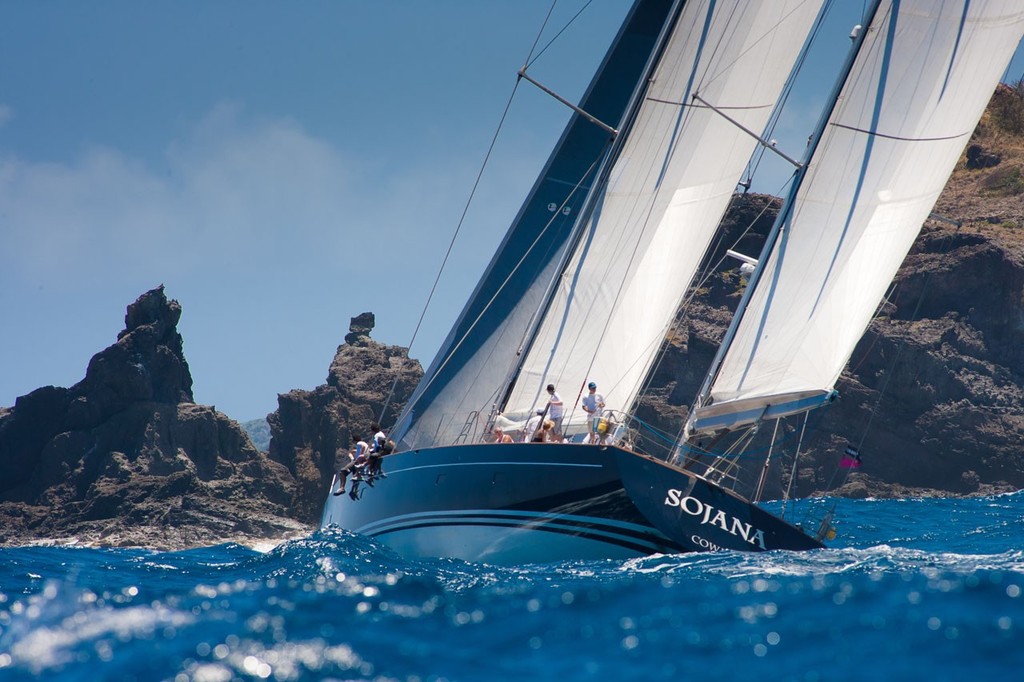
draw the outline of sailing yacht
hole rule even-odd
[[[633,411],[669,328],[716,235],[716,231],[766,126],[822,10],[823,0],[637,0],[509,231],[393,431],[398,451],[385,459],[386,477],[357,497],[328,495],[321,521],[372,536],[406,556],[443,556],[496,563],[632,557],[655,553],[716,550],[802,550],[822,547],[830,522],[806,529],[764,509],[757,501],[764,477],[740,475],[736,455],[762,425],[805,414],[834,400],[836,381],[943,187],[1024,32],[1024,9],[1015,0],[877,0],[872,3],[802,160],[797,161],[788,197],[756,262],[735,316],[674,448],[654,448],[638,437]],[[546,385],[556,384],[567,398],[559,443],[494,443],[493,429],[521,430],[531,415],[548,410]],[[614,407],[603,444],[585,443],[588,415],[575,407],[578,390],[599,379],[606,405]]]

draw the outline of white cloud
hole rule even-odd
[[[169,145],[163,167],[153,167],[109,147],[90,147],[69,164],[36,163],[9,156],[0,158],[0,214],[5,225],[5,247],[0,258],[5,270],[34,278],[42,271],[77,276],[104,263],[127,270],[143,264],[150,270],[158,262],[197,265],[211,258],[220,266],[225,252],[250,257],[258,250],[332,237],[331,226],[341,223],[347,213],[346,164],[337,152],[288,121],[243,122],[237,107],[222,106],[210,114],[190,135]]]
[[[383,155],[397,151],[385,148],[373,159],[351,159],[288,119],[247,119],[241,106],[222,103],[181,137],[167,143],[162,159],[148,163],[106,146],[89,146],[73,161],[62,164],[36,162],[0,153],[0,220],[3,224],[4,247],[0,252],[0,278],[9,285],[79,281],[84,276],[114,277],[145,273],[248,270],[273,267],[289,257],[316,265],[364,262],[366,268],[387,251],[393,267],[434,271],[460,214],[474,170],[457,157],[417,162]],[[512,214],[523,192],[510,195],[505,182],[477,208],[485,222],[495,220],[496,203],[507,214]],[[508,222],[504,215],[491,227],[488,246],[495,244]],[[470,244],[480,243],[480,220],[465,231]]]

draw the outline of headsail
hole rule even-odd
[[[547,383],[559,385],[568,407],[575,403],[576,393],[590,378],[599,382],[607,406],[627,410],[633,402],[726,209],[757,141],[693,97],[698,96],[748,128],[760,132],[767,122],[822,3],[817,0],[780,0],[768,3],[743,0],[688,1],[672,31],[635,118],[609,172],[607,185],[597,200],[523,365],[505,410],[507,418],[524,418],[537,404]],[[576,421],[584,422],[586,414],[578,411]]]
[[[779,236],[770,254],[761,257],[762,270],[711,388],[709,403],[695,407],[688,427],[691,432],[728,428],[811,409],[826,400],[946,182],[1024,32],[1024,7],[1019,0],[967,0],[941,3],[930,0],[885,0],[881,1],[794,199],[779,214]]]

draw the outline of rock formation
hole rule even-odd
[[[423,373],[419,362],[409,359],[407,348],[379,344],[368,336],[374,325],[373,313],[364,313],[351,319],[350,332],[345,338],[346,343],[338,348],[325,384],[311,391],[294,390],[278,397],[278,410],[268,417],[271,429],[270,458],[286,466],[298,486],[295,511],[298,519],[313,524],[319,520],[325,496],[336,468],[338,457],[350,447],[352,434],[365,438],[372,436],[368,426],[375,420],[385,425],[393,424]]]
[[[92,357],[84,379],[71,388],[47,386],[19,398],[14,406],[0,411],[0,544],[76,539],[88,543],[178,548],[237,540],[272,539],[310,531],[317,521],[339,452],[347,449],[353,432],[365,437],[373,420],[392,423],[423,372],[403,348],[383,346],[369,338],[375,321],[371,312],[356,316],[330,367],[327,384],[312,391],[292,391],[279,397],[279,410],[268,417],[271,433],[270,455],[259,451],[238,424],[213,408],[193,403],[192,381],[177,326],[182,310],[177,301],[167,299],[162,286],[147,292],[127,308],[124,328],[115,344]]]
[[[0,543],[23,542],[31,539],[72,538],[114,545],[144,545],[173,548],[221,542],[241,537],[278,537],[304,528],[289,518],[295,487],[286,469],[255,449],[237,424],[214,409],[193,403],[191,377],[176,326],[182,311],[178,302],[167,299],[161,286],[142,295],[126,311],[125,326],[116,343],[91,358],[85,379],[70,388],[47,386],[19,398],[13,408],[0,410],[0,534]]]

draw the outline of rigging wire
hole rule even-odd
[[[508,98],[498,124],[461,214],[437,273],[427,297],[407,348],[407,355],[415,341],[454,246],[465,220],[467,214],[495,146],[498,138],[510,109],[520,82],[518,78]],[[400,377],[397,373],[381,410],[380,418],[382,422]]]
[[[803,68],[812,45],[823,25],[827,16],[833,7],[833,0],[828,0],[824,8],[819,14],[800,52],[793,68],[783,88],[782,94],[778,101],[762,136],[766,139],[770,138],[780,121],[782,113],[794,89],[797,76]],[[767,150],[763,147],[759,147],[752,155],[747,167],[746,180],[740,184],[749,189],[753,177],[757,172]]]
[[[690,450],[700,455],[719,458],[759,460],[766,458],[768,450],[762,448],[756,449],[748,449],[741,453],[732,453],[727,450],[718,452],[691,444]],[[825,406],[817,410],[808,411],[804,414],[813,414],[813,418],[809,419],[805,428],[810,435],[816,434],[825,415]],[[795,431],[786,433],[775,442],[776,446],[783,447],[799,434]],[[798,435],[801,440],[803,435]]]
[[[814,25],[791,73],[783,87],[781,96],[776,104],[765,134],[769,136],[777,124],[783,107],[788,97],[792,93],[797,74],[800,70],[807,56],[808,48],[821,27],[825,12],[819,12]],[[705,286],[727,257],[723,256],[716,263],[707,265],[702,271],[699,281],[691,286],[680,302],[675,321],[669,328],[667,336],[678,336],[688,309],[697,290]],[[668,352],[669,343],[664,343],[648,374],[638,394],[643,395],[648,392],[653,377]],[[766,150],[761,146],[748,164],[748,179],[743,183],[743,187],[750,187],[751,180]],[[750,223],[733,244],[733,249],[749,234],[754,225],[770,207],[770,202]],[[715,253],[720,247],[725,238],[724,233],[720,230],[715,242],[709,248],[708,253]],[[787,185],[792,181],[793,177],[785,181],[779,189],[780,195]],[[715,79],[718,75],[706,75],[709,82]],[[755,165],[753,158],[760,153],[759,161]],[[827,0],[827,6],[831,7],[831,0]],[[706,85],[705,80],[701,79],[701,85]],[[683,434],[680,428],[679,435]]]
[[[588,234],[593,234],[591,219],[597,202],[593,199],[595,190],[600,187],[606,187],[609,180],[608,174],[596,179],[569,243],[566,248],[565,258],[545,297],[544,309],[546,315],[554,301],[556,291],[554,287],[557,283],[559,278],[566,275],[570,257],[574,255],[584,237],[584,227],[591,226]],[[627,120],[619,131],[611,131],[615,134],[609,141],[606,150],[607,154],[618,154],[617,150],[622,151],[620,146],[625,138],[619,133],[635,124],[643,98],[643,94],[653,81],[652,75],[653,71],[648,71],[643,87],[634,92],[634,96],[627,108]],[[530,349],[536,339],[536,335],[541,331],[538,327],[534,327],[531,333],[532,338],[529,346],[525,349],[523,358],[516,369],[518,373],[522,368],[523,364],[530,355]],[[554,354],[552,348],[552,353],[548,358],[547,364],[539,371],[550,380],[560,381],[560,376],[556,377],[550,375],[552,361]],[[669,40],[670,32],[666,32],[666,26],[657,41],[656,52],[660,53]],[[596,339],[599,346],[611,323],[611,317],[607,317],[601,332]],[[619,281],[619,285],[611,307],[614,308],[625,285],[625,279]],[[646,230],[653,204],[649,204],[646,210],[646,216],[643,221],[645,226],[640,230],[642,235]],[[634,243],[630,258],[627,265],[631,264],[636,256],[640,241],[638,237]],[[633,198],[634,206],[640,206],[644,195],[638,195]],[[618,241],[628,247],[627,235],[621,233]],[[581,337],[577,333],[574,337],[570,351],[575,348]],[[591,372],[596,355],[592,355],[587,370],[587,375]],[[576,397],[577,401],[582,394],[586,379],[580,382],[579,392]],[[593,310],[592,306],[585,311],[585,319],[588,319]],[[684,107],[680,111],[680,116],[686,116],[690,112]],[[676,0],[673,7],[679,7],[680,0]],[[602,172],[611,173],[610,166]],[[665,158],[673,154],[670,149]],[[657,65],[658,59],[653,63]]]
[[[906,347],[908,342],[908,336],[904,336],[898,347],[894,356],[887,369],[884,381],[878,392],[878,396],[874,403],[867,422],[856,445],[856,450],[860,451],[870,431],[874,419],[877,414],[882,401],[903,351]],[[928,271],[925,276],[919,295],[909,321],[912,322],[917,320],[933,275],[933,271]],[[962,225],[958,223],[956,229],[942,240],[947,243],[960,232]],[[830,490],[839,470],[838,465],[831,478],[825,490]],[[840,486],[846,483],[852,469],[845,469]]]
[[[783,502],[781,512],[781,517],[785,520],[786,508],[787,504],[790,498],[791,492],[795,479],[800,452],[811,412],[809,411],[804,413],[804,418],[796,448],[794,455],[792,467],[790,474],[790,479],[783,495]],[[794,503],[794,512],[795,510],[795,501]]]
[[[464,223],[507,117],[522,78],[517,78],[510,93],[492,138],[464,206],[456,226],[407,347],[407,356],[412,348],[451,254]],[[588,0],[587,5],[578,12],[534,58],[533,56],[558,1],[553,0],[546,16],[536,36],[524,63],[529,64],[536,60],[554,41],[580,14],[592,0]],[[400,378],[397,373],[382,407],[379,419],[382,423]]]
[[[424,388],[429,387],[440,372],[461,346],[479,321],[487,311],[495,300],[502,292],[505,286],[530,254],[541,238],[555,221],[563,208],[565,207],[592,172],[606,152],[606,147],[598,156],[567,196],[565,200],[554,213],[552,217],[530,245],[502,283],[496,289],[494,294],[483,307],[479,315],[468,327],[466,332],[452,348],[445,359],[438,367],[434,375],[427,383]]]
[[[632,249],[621,279],[618,283],[610,308],[614,310],[627,286],[628,276],[638,255],[642,257],[640,249],[644,236],[651,227],[656,198],[661,189],[661,178],[659,177],[652,195],[647,201],[639,233],[630,235],[622,234],[619,242],[628,248],[628,236],[633,238]],[[692,114],[693,109],[681,102],[676,127],[668,133],[670,142],[666,147],[664,154],[660,156],[663,172],[676,152],[676,133],[681,129]],[[711,47],[711,55],[708,59],[706,67],[693,84],[694,92],[699,92],[710,78],[708,71],[714,63],[714,56],[723,45],[720,40]],[[606,317],[600,334],[596,340],[597,347],[600,347],[609,331],[614,318],[610,315]],[[634,404],[644,392],[644,387],[649,381],[652,372],[648,370],[647,379],[642,382],[634,400]],[[587,376],[591,375],[597,358],[596,353],[591,356],[586,372]],[[585,321],[589,318],[597,301],[595,300],[586,312]],[[641,208],[642,197],[638,195],[634,198],[635,206]],[[570,349],[574,350],[581,337],[577,335]],[[585,379],[580,386],[577,402],[584,389]],[[652,78],[648,80],[647,87],[656,79],[656,74],[652,72]],[[658,71],[669,67],[663,63],[658,65]],[[648,98],[646,87],[642,97]],[[657,231],[658,223],[653,223],[654,230]],[[740,11],[736,5],[732,13]],[[731,18],[725,22],[731,24]]]
[[[770,464],[773,450],[776,440],[781,418],[776,418],[773,433],[770,442],[769,449],[760,475],[758,481],[755,493],[751,501],[756,503],[760,501],[766,480]]]
[[[692,304],[699,290],[703,289],[729,256],[723,254],[717,261],[709,262],[702,268],[700,277],[687,291],[679,305],[676,319],[670,327],[662,344],[661,349],[638,394],[638,398],[648,394],[654,377],[667,355],[669,347],[668,337],[676,337],[680,335],[682,326],[687,322],[687,312]],[[768,201],[758,214],[748,224],[741,234],[733,242],[731,248],[735,249],[741,241],[749,235],[754,226],[776,202],[777,196],[772,201]],[[720,229],[716,239],[707,252],[712,254],[720,250],[726,235]],[[685,427],[685,420],[675,437],[675,442],[679,441]],[[780,194],[792,180],[791,176],[779,189]]]
[[[532,59],[528,58],[525,64],[524,69],[533,65],[544,53],[576,20],[588,7],[592,4],[593,0],[588,0],[545,45]],[[550,19],[558,0],[553,0],[547,16],[543,25],[531,49],[531,55],[536,48],[545,27]]]
[[[899,291],[899,284],[894,282],[872,316],[871,321],[874,321],[890,303]],[[852,373],[856,372],[870,356],[873,350],[881,337],[877,336],[871,340],[870,344],[861,355],[856,364],[850,365],[847,370]]]
[[[799,6],[794,6],[789,13],[782,16],[774,23],[766,26],[762,29],[761,36],[747,44],[745,48],[738,53],[732,61],[720,63],[717,73],[709,73],[706,69],[700,80],[703,85],[713,83],[721,76],[726,76],[741,59],[763,41],[770,40],[782,25],[800,10]],[[738,3],[733,7],[729,18],[726,23],[731,24],[734,16],[742,9]],[[801,55],[814,34],[813,28],[805,42]],[[794,71],[798,70],[799,66],[794,66],[787,81],[791,79]],[[713,55],[717,53],[721,43],[715,46]],[[715,63],[712,59],[707,66],[708,70]],[[797,64],[801,64],[799,54]],[[784,85],[783,90],[788,86]]]

